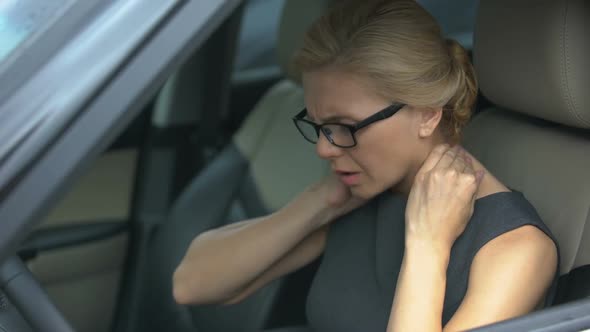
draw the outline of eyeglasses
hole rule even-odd
[[[320,131],[323,133],[330,143],[338,147],[345,148],[350,148],[356,146],[357,142],[354,134],[361,129],[381,120],[387,119],[395,114],[406,105],[395,103],[354,125],[350,125],[338,123],[326,123],[319,125],[304,118],[307,113],[307,109],[304,109],[293,118],[293,122],[299,131],[307,141],[316,144],[319,139]]]

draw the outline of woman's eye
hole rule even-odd
[[[350,120],[343,120],[339,122],[343,127],[352,126],[356,125],[357,122]]]
[[[339,126],[338,130],[339,130],[340,133],[348,133],[348,131],[349,131],[347,127],[343,126]]]

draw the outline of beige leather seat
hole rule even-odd
[[[300,46],[305,32],[311,23],[324,12],[333,0],[286,0],[282,15],[277,48],[279,62],[286,77],[275,85],[261,100],[243,124],[233,140],[240,151],[251,163],[252,174],[257,185],[263,202],[272,210],[282,207],[309,184],[320,179],[329,172],[329,165],[315,155],[315,147],[304,140],[294,127],[290,119],[304,107],[303,90],[300,84],[300,79],[292,70],[290,63],[295,52]]]
[[[587,0],[481,0],[475,34],[474,61],[482,93],[496,106],[487,109],[473,119],[465,133],[465,145],[489,170],[510,187],[523,193],[532,203],[559,241],[561,258],[560,271],[562,275],[558,301],[565,301],[590,295],[590,169],[590,72],[588,68],[590,56],[587,33],[590,29],[589,4]]]

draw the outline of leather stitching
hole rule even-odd
[[[585,125],[589,125],[590,123],[583,118],[581,113],[578,110],[578,105],[575,94],[570,87],[569,82],[574,73],[572,69],[570,57],[570,38],[567,21],[568,14],[571,9],[568,1],[564,10],[563,24],[563,28],[560,40],[562,51],[562,57],[561,68],[562,66],[561,84],[565,97],[568,109],[576,120]]]

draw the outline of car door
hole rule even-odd
[[[23,245],[21,252],[26,259],[27,264],[56,305],[77,331],[100,332],[109,331],[114,315],[128,248],[130,214],[141,138],[141,131],[135,129],[143,124],[137,120],[121,139],[97,159],[36,228]]]
[[[196,4],[181,0],[169,0],[151,4],[140,1],[114,1],[107,3],[100,1],[50,0],[44,6],[33,0],[20,2],[12,1],[0,3],[0,26],[6,18],[13,20],[0,30],[0,36],[17,36],[0,45],[0,77],[2,81],[2,118],[6,127],[1,131],[4,142],[0,147],[0,159],[2,183],[1,198],[3,203],[13,198],[12,194],[31,169],[35,169],[54,143],[60,140],[73,123],[88,114],[85,104],[109,82],[124,75],[118,71],[133,60],[142,62],[141,72],[149,77],[126,84],[133,105],[118,106],[126,118],[115,120],[106,128],[126,127],[117,139],[108,138],[109,147],[87,166],[75,171],[77,180],[64,192],[47,197],[49,201],[58,201],[43,205],[52,207],[18,246],[16,251],[60,311],[76,331],[110,331],[115,324],[118,304],[122,301],[121,286],[133,258],[128,254],[133,240],[133,204],[141,150],[149,145],[146,139],[152,121],[155,93],[163,83],[206,39],[238,5],[239,1],[209,1]],[[82,151],[72,148],[84,144],[84,140],[66,140],[73,144],[59,159],[52,171],[44,170],[45,178],[56,184],[69,177],[58,174],[64,170],[73,171],[65,161]],[[137,53],[152,43],[167,44],[168,48],[159,47],[160,53],[155,64],[152,51],[138,60]],[[76,67],[87,60],[78,53],[98,52],[102,49],[106,53],[84,67]],[[32,212],[35,198],[26,194],[18,206],[10,204],[20,214],[28,203]],[[99,40],[110,30],[125,29],[115,41]],[[31,59],[30,55],[42,49],[49,62],[46,66],[41,59]],[[41,48],[47,39],[64,47]],[[85,131],[91,131],[104,123],[95,119]],[[43,104],[34,97],[52,95],[50,102]],[[37,181],[37,193],[52,186]],[[56,93],[66,85],[76,85],[81,90],[66,90]],[[112,48],[95,47],[104,42],[111,42]],[[0,331],[8,327],[0,314]],[[45,140],[34,140],[43,132],[49,134]],[[108,114],[108,108],[99,107],[97,114]],[[40,75],[45,78],[45,84],[34,83]],[[72,30],[70,34],[60,35],[68,26]],[[12,242],[3,238],[2,245],[8,247]],[[46,114],[46,118],[35,121],[38,114]],[[134,89],[139,88],[143,96],[139,99]],[[132,14],[135,18],[125,21],[122,17]],[[167,34],[154,42],[156,34]],[[159,114],[157,121],[162,122],[165,115]],[[77,72],[88,76],[84,78],[76,76]],[[192,22],[194,27],[186,27],[186,22]],[[0,291],[0,302],[4,303],[4,297]],[[10,228],[11,223],[3,222],[4,226]],[[143,20],[139,25],[132,20]],[[33,23],[25,20],[32,16]],[[122,100],[111,97],[107,100]]]

